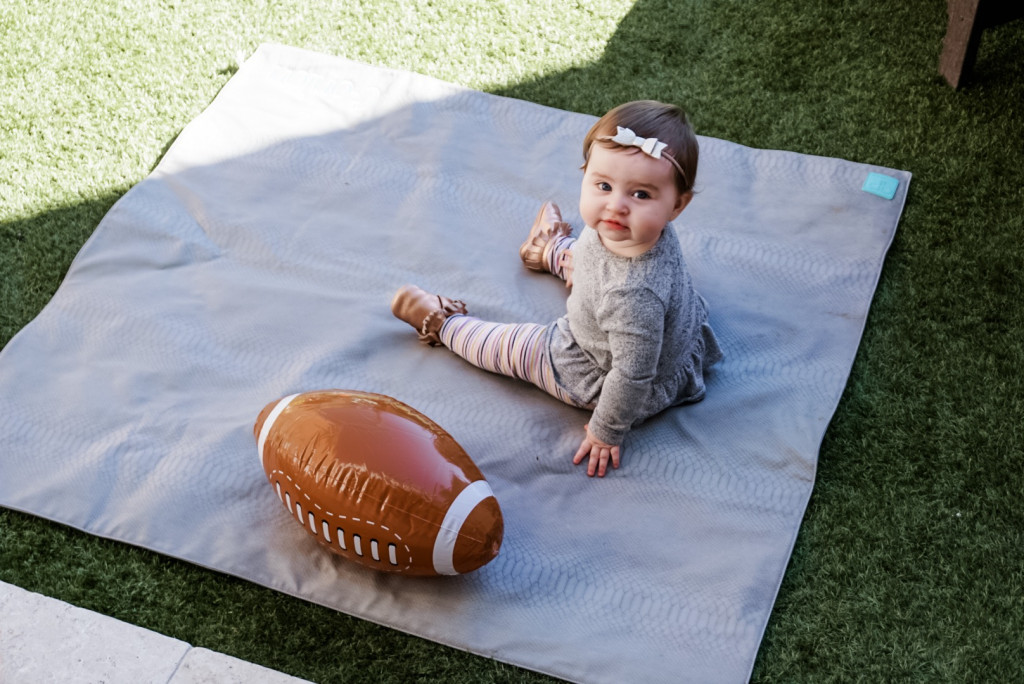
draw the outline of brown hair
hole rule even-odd
[[[655,138],[667,145],[661,154],[674,160],[676,187],[682,195],[693,191],[697,169],[699,150],[697,139],[684,110],[678,106],[651,100],[641,100],[619,105],[600,118],[588,132],[583,142],[584,170],[587,165],[593,143],[609,147],[619,146],[608,138],[616,135],[618,127],[631,129],[638,137]]]

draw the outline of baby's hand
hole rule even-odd
[[[618,469],[620,464],[620,447],[603,443],[590,435],[589,427],[585,425],[585,436],[573,459],[574,465],[578,465],[589,455],[587,474],[592,478],[596,473],[598,477],[604,477],[610,459],[613,469]]]

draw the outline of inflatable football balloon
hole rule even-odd
[[[377,570],[414,575],[454,575],[476,570],[496,557],[503,538],[503,518],[493,492],[476,465],[456,441],[436,423],[406,404],[384,395],[347,390],[328,390],[296,394],[271,402],[261,412],[253,428],[266,477],[293,518],[330,551]]]

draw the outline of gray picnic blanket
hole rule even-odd
[[[570,463],[587,416],[523,383],[479,371],[442,348],[427,348],[388,311],[391,294],[406,281],[465,300],[474,314],[493,320],[550,322],[564,311],[566,292],[560,280],[524,270],[516,253],[542,199],[555,199],[579,231],[580,140],[595,118],[465,89],[426,77],[277,45],[264,45],[246,62],[206,110],[185,128],[153,172],[116,203],[81,250],[53,300],[0,353],[0,504],[230,574],[313,602],[482,655],[579,682],[743,681],[748,677],[813,486],[819,445],[848,378],[881,268],[904,204],[910,174],[836,159],[757,149],[703,137],[697,196],[675,225],[697,286],[706,299],[727,358],[710,373],[705,401],[663,413],[629,435],[621,469],[598,481]],[[449,431],[483,470],[505,514],[505,542],[495,561],[469,576],[421,579],[378,574],[324,552],[277,501],[257,458],[252,426],[264,404],[289,393],[340,387],[387,394],[417,408]],[[872,172],[898,184],[893,200],[862,188]]]

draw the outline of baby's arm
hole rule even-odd
[[[617,466],[621,450],[619,446],[632,425],[644,417],[642,413],[657,373],[664,328],[664,305],[650,290],[641,289],[624,292],[612,292],[607,295],[598,313],[602,328],[607,335],[612,357],[612,366],[606,377],[584,439],[574,459],[577,464],[583,460],[582,452],[587,451],[591,454],[591,468],[601,466],[602,447],[608,451],[604,462],[612,459],[613,468]],[[611,451],[612,446],[617,450],[613,459]]]

